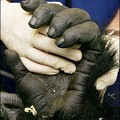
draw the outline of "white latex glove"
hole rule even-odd
[[[70,60],[78,61],[81,59],[82,55],[79,49],[75,48],[68,48],[64,49],[58,48],[55,44],[55,39],[52,39],[47,37],[43,35],[38,33],[38,31],[30,28],[28,24],[29,19],[30,21],[31,15],[22,10],[19,3],[10,3],[6,1],[1,1],[2,5],[1,14],[2,12],[1,19],[1,38],[3,42],[7,47],[8,48],[14,50],[19,54],[21,59],[23,63],[29,71],[38,73],[43,74],[51,75],[56,74],[61,70],[65,72],[66,73],[71,73],[75,72],[76,68],[76,67],[73,63],[66,59],[64,58],[72,59]],[[52,53],[56,54],[57,55],[49,54]],[[58,57],[60,56],[64,56],[62,57]],[[58,55],[60,55],[59,56],[55,56]]]
[[[103,93],[105,92],[107,87],[115,83],[115,81],[116,81],[119,69],[119,37],[112,36],[110,35],[106,35],[105,38],[105,40],[109,40],[107,41],[108,45],[110,43],[112,43],[112,45],[110,49],[110,50],[114,51],[112,50],[116,50],[117,52],[115,56],[116,63],[118,64],[118,67],[114,69],[112,69],[107,73],[104,75],[98,78],[95,85],[97,90],[98,90],[102,92],[101,94],[105,94]]]
[[[103,90],[105,91],[107,87],[115,83],[115,81],[116,81],[119,69],[119,58],[120,60],[119,55],[119,51],[120,45],[119,47],[120,43],[119,45],[120,36],[114,35],[114,30],[117,31],[119,31],[119,17],[120,9],[119,9],[116,14],[115,16],[106,29],[107,30],[113,30],[103,38],[105,38],[106,41],[107,39],[108,45],[111,41],[112,45],[110,49],[111,50],[116,50],[117,52],[115,57],[116,61],[116,62],[118,65],[118,67],[109,71],[109,72],[98,79],[96,83],[96,89],[101,91]],[[104,94],[104,93],[105,92],[101,93]]]

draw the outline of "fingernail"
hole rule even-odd
[[[65,39],[63,37],[59,39],[56,43],[57,46],[60,47],[64,47],[64,43]]]
[[[33,16],[29,22],[30,27],[35,28],[36,26],[37,21],[36,17]]]
[[[55,37],[55,29],[52,27],[50,27],[47,34],[48,34],[49,37]]]

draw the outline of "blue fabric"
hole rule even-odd
[[[71,7],[80,8],[81,8],[87,11],[90,15],[93,21],[94,21],[102,28],[106,27],[111,20],[114,16],[119,7],[119,0],[71,0],[71,5]],[[55,0],[61,2],[64,4],[65,4],[65,1],[68,1],[66,0]],[[52,0],[47,0],[50,1],[54,1]],[[69,2],[70,0],[68,0]]]
[[[94,21],[102,28],[106,27],[114,16],[119,7],[120,7],[119,0],[71,0],[71,5],[71,7],[80,8],[81,8],[87,11],[90,15],[93,21]],[[63,3],[65,6],[67,2],[68,1],[70,1],[70,0],[46,0],[50,2],[51,1],[57,1]],[[19,2],[22,0],[13,0],[13,2]]]
[[[83,9],[87,11],[91,16],[91,17],[93,20],[94,21],[101,27],[105,27],[111,20],[115,14],[119,7],[119,0],[91,0],[93,1],[89,0],[77,0],[76,2],[73,0],[72,1],[72,7],[82,8]]]

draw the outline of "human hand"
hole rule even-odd
[[[56,46],[55,43],[55,39],[51,39],[43,35],[38,33],[38,30],[32,29],[28,26],[28,22],[31,16],[31,15],[27,13],[22,10],[19,3],[12,3],[0,1],[2,2],[2,12],[1,19],[2,17],[1,24],[1,38],[4,43],[7,47],[8,48],[14,50],[19,54],[21,59],[23,63],[29,71],[38,73],[43,74],[51,75],[56,74],[61,70],[65,72],[66,73],[71,73],[75,72],[76,68],[76,67],[73,63],[66,59],[64,59],[67,58],[74,61],[78,61],[80,60],[82,56],[80,50],[76,48],[72,48],[62,49]],[[52,53],[56,54],[57,55],[49,54]],[[66,57],[64,58],[61,57]],[[13,14],[14,12],[14,16]],[[9,21],[8,19],[9,17]]]
[[[36,10],[34,7],[33,15],[30,21],[29,20],[29,25],[33,28],[38,28],[43,25],[50,23],[50,27],[48,31],[48,36],[54,38],[59,37],[58,41],[56,42],[57,46],[64,48],[72,45],[78,43],[82,45],[82,49],[83,57],[81,63],[80,71],[85,73],[90,74],[91,70],[94,66],[94,62],[95,64],[98,60],[99,55],[103,53],[104,49],[104,44],[106,43],[101,42],[101,35],[100,30],[97,24],[94,23],[91,19],[88,13],[87,14],[84,10],[72,8],[72,9],[66,7],[53,4],[49,4],[45,3],[44,4],[36,6]],[[96,89],[100,91],[105,89],[108,86],[114,83],[113,81],[117,80],[116,79],[118,69],[114,68],[112,68],[106,75],[99,78],[98,79],[96,83],[95,82]],[[27,7],[32,7],[31,1],[33,2],[35,1],[30,0],[26,3],[28,4],[23,4],[25,3],[21,2],[21,5],[26,11]],[[109,77],[111,76],[111,80],[108,79],[108,75]],[[43,15],[44,13],[44,17]]]
[[[99,83],[95,85],[97,86],[95,87],[99,90],[100,90],[108,88],[106,87],[109,86],[115,83],[118,75],[119,69],[119,58],[120,60],[119,54],[119,50],[120,46],[119,41],[120,36],[119,35],[119,15],[120,9],[119,9],[116,14],[115,16],[107,27],[105,32],[106,32],[104,36],[104,38],[107,42],[107,44],[112,44],[110,48],[111,51],[116,50],[115,59],[115,60],[118,65],[117,67],[112,69],[106,74],[99,78],[98,78],[97,82]]]
[[[39,74],[35,74],[28,71],[22,63],[20,59],[18,54],[14,51],[10,50],[6,50],[5,52],[6,56],[6,60],[10,68],[15,80],[16,84],[17,91],[21,98],[23,102],[24,106],[24,111],[18,112],[20,113],[17,120],[22,120],[26,119],[35,120],[42,120],[46,119],[51,120],[64,120],[68,119],[70,120],[79,119],[83,119],[87,120],[92,119],[104,118],[104,111],[102,108],[102,104],[100,105],[101,100],[99,96],[99,92],[94,88],[94,84],[98,78],[102,76],[107,72],[113,67],[115,67],[114,60],[113,55],[114,57],[114,53],[113,53],[107,49],[104,48],[104,52],[98,57],[98,63],[95,63],[94,67],[91,71],[90,75],[84,74],[86,75],[80,76],[82,75],[80,70],[81,62],[77,62],[77,69],[75,73],[71,75],[66,74],[64,73],[60,73],[56,75],[52,76],[47,76]],[[109,62],[108,60],[109,57]],[[89,115],[88,113],[89,110]]]

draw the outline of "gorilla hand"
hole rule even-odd
[[[7,62],[10,67],[13,74],[15,78],[16,86],[18,93],[20,96],[23,102],[25,108],[33,105],[35,109],[36,110],[38,115],[35,117],[32,115],[25,113],[28,115],[26,119],[27,120],[28,120],[28,118],[32,120],[36,119],[36,117],[43,118],[45,118],[46,114],[47,114],[46,109],[44,111],[45,106],[53,100],[55,99],[55,97],[63,95],[65,92],[69,83],[69,78],[71,77],[67,74],[62,73],[55,76],[48,76],[35,74],[28,72],[26,68],[24,66],[20,60],[19,56],[18,55],[15,51],[9,50],[7,50],[5,51],[6,57]],[[23,117],[22,119],[20,115],[18,118],[19,119],[23,120],[26,118],[24,118],[26,116],[23,116]],[[50,108],[48,108],[48,112],[49,111]]]
[[[30,21],[29,20],[29,25],[33,28],[38,28],[42,26],[47,24],[48,26],[48,24],[54,16],[55,15],[59,12],[67,8],[67,7],[57,4],[52,4],[54,3],[48,4],[43,0],[34,0],[36,1],[32,0],[23,0],[25,1],[21,1],[21,7],[28,12],[33,12],[33,15]]]
[[[114,53],[105,48],[105,44],[103,44],[103,52],[100,52],[100,56],[96,56],[97,61],[94,63],[94,67],[89,66],[89,68],[91,72],[89,74],[82,72],[81,72],[80,68],[82,65],[82,69],[86,69],[87,66],[83,63],[79,62],[77,64],[77,70],[73,75],[69,75],[64,73],[60,73],[56,75],[52,76],[48,76],[35,74],[28,72],[21,62],[18,55],[14,51],[8,50],[7,49],[6,54],[7,62],[10,67],[15,78],[17,89],[23,102],[25,108],[23,112],[18,116],[17,120],[46,120],[44,119],[51,120],[68,120],[66,119],[73,120],[75,119],[80,120],[88,120],[92,119],[96,120],[100,118],[104,118],[104,114],[101,106],[100,105],[99,92],[95,90],[94,85],[95,80],[100,77],[110,70],[111,68],[115,67],[114,60]]]
[[[53,37],[59,37],[58,41],[56,42],[57,46],[64,48],[75,44],[78,43],[82,45],[83,54],[83,58],[81,62],[81,67],[80,66],[81,75],[82,73],[83,72],[88,74],[91,72],[89,68],[90,67],[92,68],[96,62],[97,61],[96,56],[99,56],[102,51],[103,51],[103,47],[102,47],[104,43],[101,42],[100,32],[99,28],[96,23],[94,23],[91,19],[89,15],[86,11],[80,9],[74,8],[70,9],[63,6],[50,4],[45,4],[41,5],[38,5],[33,13],[33,16],[30,21],[29,24],[32,28],[37,28],[45,24],[49,24],[50,22],[50,27],[48,31],[48,36]],[[103,90],[108,86],[114,83],[116,79],[118,71],[118,68],[113,68],[105,75],[97,80],[96,85],[97,90]],[[108,76],[110,76],[111,80],[108,80]],[[85,64],[86,67],[82,67],[83,66],[82,64]],[[31,6],[32,8],[32,3]],[[29,0],[31,1],[33,0]]]

